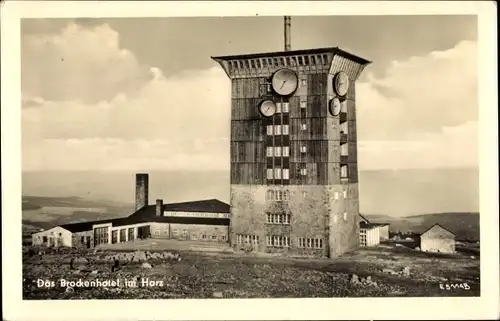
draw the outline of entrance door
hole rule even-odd
[[[86,236],[86,247],[89,248],[91,247],[91,240],[90,236]]]

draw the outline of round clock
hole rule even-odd
[[[260,104],[259,109],[262,115],[266,117],[268,117],[273,116],[276,112],[276,105],[273,101],[269,100],[265,100]]]
[[[337,116],[340,114],[341,110],[341,103],[339,99],[337,98],[332,98],[334,99],[330,100],[330,112],[333,116]]]
[[[272,86],[274,91],[279,95],[286,96],[290,95],[295,92],[298,86],[298,76],[293,70],[286,68],[276,71],[272,77]]]
[[[341,71],[336,74],[333,79],[333,83],[334,91],[340,96],[344,96],[347,94],[349,87],[349,80],[347,75],[345,72]]]

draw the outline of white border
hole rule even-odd
[[[1,30],[1,66],[2,106],[1,110],[2,184],[2,244],[4,320],[46,320],[95,319],[152,320],[157,319],[194,320],[265,319],[269,320],[328,319],[461,319],[495,319],[499,316],[498,233],[498,171],[497,100],[496,9],[494,1],[416,1],[412,2],[376,1],[273,2],[269,1],[235,2],[145,2],[65,2],[61,1],[43,2],[6,1],[2,3]],[[480,169],[481,279],[481,298],[382,298],[288,299],[184,300],[40,301],[22,301],[21,288],[21,185],[20,130],[20,18],[75,17],[129,17],[286,15],[358,15],[477,14],[479,18],[479,43]]]

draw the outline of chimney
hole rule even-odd
[[[284,19],[284,37],[285,51],[290,51],[291,49],[291,17],[289,16],[285,16]]]
[[[156,202],[156,216],[163,216],[163,200],[161,199],[157,199]]]
[[[136,176],[136,193],[135,206],[136,210],[138,210],[148,205],[149,190],[149,175],[146,173],[137,173]]]

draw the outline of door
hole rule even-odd
[[[86,247],[89,248],[91,247],[91,240],[90,236],[86,236]]]

